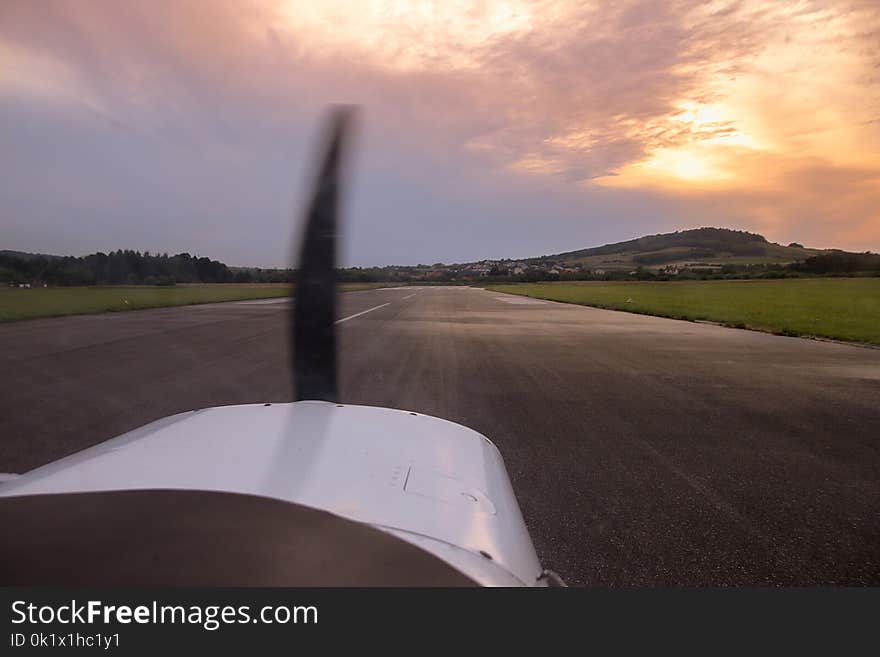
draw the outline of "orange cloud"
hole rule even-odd
[[[205,113],[229,129],[216,131],[217,142],[199,144],[217,157],[243,157],[235,134],[312,115],[326,102],[343,101],[365,104],[376,139],[418,145],[419,158],[508,178],[513,187],[524,177],[552,179],[575,190],[587,208],[598,190],[650,191],[673,202],[681,222],[729,224],[823,245],[880,248],[880,203],[875,191],[880,167],[880,57],[876,48],[880,14],[876,1],[804,2],[660,0],[608,2],[555,2],[547,0],[312,2],[301,0],[193,3],[20,2],[0,6],[0,96],[37,99],[57,106],[86,107],[115,124],[185,143],[191,119]]]

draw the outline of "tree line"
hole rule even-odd
[[[173,285],[177,283],[287,283],[293,281],[295,270],[289,269],[234,268],[218,261],[185,253],[173,255],[125,250],[119,250],[108,253],[96,253],[82,257],[37,255],[0,250],[0,283],[15,284],[44,284],[54,286],[87,285]],[[721,267],[693,265],[673,276],[649,269],[638,263],[635,271],[609,269],[600,273],[588,271],[557,274],[536,267],[516,275],[499,265],[479,280],[518,282],[532,282],[546,280],[656,280],[696,278],[776,278],[806,276],[880,275],[880,255],[872,253],[854,253],[833,251],[790,264],[727,264]],[[339,282],[404,282],[428,280],[432,282],[466,282],[474,277],[458,271],[420,265],[416,266],[352,268],[338,269],[337,275]]]
[[[199,257],[184,253],[171,256],[167,254],[153,254],[131,250],[119,250],[108,253],[100,252],[82,257],[0,253],[0,281],[11,283],[44,283],[50,285],[140,284],[167,285],[178,283],[215,283],[236,282],[236,275],[224,263],[205,257]]]
[[[839,252],[835,251],[830,253],[811,257],[802,262],[792,263],[791,268],[795,271],[816,274],[839,273],[880,272],[880,255],[868,252],[862,253]]]

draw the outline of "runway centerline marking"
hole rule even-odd
[[[382,304],[354,314],[347,317],[336,320],[335,324],[339,324],[349,320],[360,316],[373,311],[384,307],[390,305],[391,301],[386,303]]]
[[[410,294],[410,295],[403,297],[402,300],[404,300],[414,297],[412,296],[416,296],[416,294]]]

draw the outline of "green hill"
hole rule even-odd
[[[706,227],[697,229],[647,236],[631,240],[590,248],[534,258],[525,260],[529,265],[550,261],[564,265],[580,265],[591,268],[620,269],[637,267],[660,268],[670,265],[774,264],[786,264],[835,251],[807,248],[794,244],[787,246],[769,242],[761,235],[744,231]]]

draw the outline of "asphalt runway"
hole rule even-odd
[[[574,585],[880,585],[880,350],[539,301],[467,288],[433,287],[372,290],[344,294],[340,314],[342,398],[345,402],[403,408],[457,421],[484,433],[500,447],[541,561]],[[0,400],[0,472],[22,472],[172,413],[218,405],[291,399],[284,302],[241,302],[18,322],[0,326],[0,356],[5,384]]]

